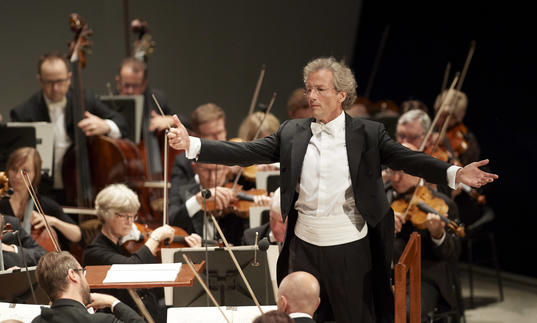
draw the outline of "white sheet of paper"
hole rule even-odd
[[[195,323],[217,323],[226,322],[219,310],[215,307],[176,307],[174,308],[168,308],[167,322],[182,323],[182,322]],[[257,316],[261,315],[257,306],[244,306],[230,307],[222,306],[221,308],[230,322],[235,323],[251,323]],[[277,309],[277,305],[260,306],[264,312]]]
[[[176,278],[181,268],[181,263],[170,263],[164,264],[158,263],[160,264],[118,264],[112,265],[102,283],[140,282],[161,282],[175,281]]]

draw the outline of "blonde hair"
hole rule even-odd
[[[259,128],[260,128],[259,137],[263,134],[271,134],[277,131],[280,125],[279,120],[271,113],[266,114],[262,112],[258,111],[253,113],[249,116],[243,120],[239,128],[238,137],[246,141],[250,141],[257,138],[254,138]]]
[[[95,206],[99,218],[103,221],[112,219],[116,213],[136,213],[140,207],[140,203],[135,192],[123,184],[112,184],[100,191],[96,197]]]
[[[199,133],[199,126],[202,124],[213,121],[221,119],[225,119],[225,114],[222,108],[213,103],[207,103],[197,107],[192,113],[190,122],[192,130]]]
[[[461,122],[465,115],[468,103],[467,96],[463,92],[456,90],[450,90],[454,92],[450,102],[446,102],[448,108],[448,112],[452,113],[456,121]],[[442,104],[448,93],[449,89],[439,94],[436,99],[434,105],[435,111],[439,110]]]

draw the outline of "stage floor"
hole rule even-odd
[[[499,294],[497,282],[493,270],[487,268],[479,267],[474,271],[474,308],[468,308],[470,291],[469,291],[468,274],[466,264],[461,264],[461,283],[463,291],[463,296],[466,306],[465,314],[467,323],[531,322],[537,322],[537,279],[506,273],[502,273],[504,298],[503,302],[499,302]]]

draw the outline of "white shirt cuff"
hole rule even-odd
[[[113,312],[115,307],[119,302],[120,304],[120,300],[115,300],[117,301],[114,301],[111,307],[111,311]]]
[[[107,123],[110,129],[110,130],[107,135],[108,136],[112,138],[117,139],[121,138],[121,133],[118,127],[113,121],[109,119],[108,119],[103,120]]]
[[[14,248],[14,253],[18,253],[18,247],[14,244],[10,245]]]
[[[201,148],[201,141],[199,138],[190,136],[190,145],[189,149],[185,151],[185,157],[188,159],[193,159],[197,158],[200,152]]]
[[[196,213],[202,209],[202,205],[199,204],[196,198],[196,195],[195,195],[191,197],[186,201],[185,206],[190,217],[192,218]]]
[[[437,239],[431,236],[432,241],[434,242],[436,246],[437,246],[441,245],[444,241],[446,236],[446,233],[445,230],[441,238],[439,239]]]
[[[447,178],[448,186],[452,189],[457,189],[458,185],[458,183],[456,183],[456,175],[458,170],[462,168],[461,167],[452,165],[447,170]]]

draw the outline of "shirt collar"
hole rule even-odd
[[[339,116],[327,123],[323,124],[324,126],[329,129],[330,133],[334,134],[338,131],[344,129],[345,125],[345,115],[344,111],[342,111]],[[314,122],[318,123],[322,124],[322,123],[317,120]]]
[[[66,106],[67,102],[67,98],[64,96],[61,100],[57,102],[53,102],[51,101],[43,94],[44,99],[49,111],[50,112],[55,111],[59,109],[64,109]]]

